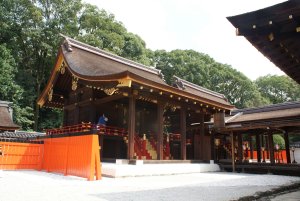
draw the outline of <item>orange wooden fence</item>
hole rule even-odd
[[[50,138],[44,139],[44,144],[23,143],[13,142],[0,142],[0,169],[8,170],[25,169],[45,170],[49,172],[54,172],[61,173],[65,175],[72,175],[86,178],[89,180],[94,180],[95,175],[97,180],[101,179],[100,157],[98,135],[83,135],[79,136],[73,136],[54,138]]]
[[[285,150],[280,150],[278,151],[274,151],[274,157],[277,163],[278,160],[281,163],[287,163],[287,159],[286,152]],[[265,160],[270,159],[269,152],[270,151],[263,151],[265,152],[261,152],[261,160],[263,160],[263,153],[264,155]],[[257,151],[253,151],[253,159],[256,159],[257,161]],[[250,158],[250,151],[248,151],[248,158]]]
[[[88,178],[88,180],[94,180],[95,174],[97,180],[101,179],[99,145],[98,139],[98,135],[84,135],[82,136],[63,137],[57,138],[50,138],[44,140],[44,157],[42,169],[43,169],[49,172],[54,172],[61,173],[65,175],[73,175],[81,177]]]
[[[18,142],[0,142],[0,169],[5,170],[29,169],[31,169],[40,170],[42,162],[43,144],[22,143]]]

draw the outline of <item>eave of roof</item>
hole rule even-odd
[[[297,50],[300,45],[299,40],[300,36],[298,19],[300,18],[300,1],[291,0],[262,9],[234,16],[228,17],[227,18],[236,28],[236,35],[243,36],[257,49],[267,58],[293,79],[300,84],[300,52]]]
[[[47,84],[38,100],[38,103],[41,107],[47,99],[48,92],[55,82],[59,74],[59,69],[63,61],[67,63],[68,70],[79,79],[91,81],[116,81],[119,79],[126,78],[146,86],[153,87],[168,92],[177,94],[184,97],[203,102],[207,104],[215,106],[222,109],[229,110],[233,109],[234,107],[228,103],[226,99],[223,95],[193,84],[182,79],[180,80],[187,86],[205,94],[205,96],[196,95],[187,91],[167,85],[163,79],[160,70],[149,68],[143,65],[115,55],[72,39],[66,37],[64,42],[59,50],[55,66],[53,69]],[[100,62],[107,69],[99,69]],[[78,57],[83,55],[84,60]],[[100,59],[102,61],[95,61]]]

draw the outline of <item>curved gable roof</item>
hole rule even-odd
[[[138,63],[121,57],[92,46],[83,43],[73,39],[65,37],[64,45],[62,45],[62,52],[67,63],[71,71],[79,77],[85,79],[102,80],[108,77],[112,77],[114,75],[118,75],[127,72],[140,76],[161,84],[167,85],[164,80],[160,70],[158,70],[152,67],[148,67],[144,65]]]

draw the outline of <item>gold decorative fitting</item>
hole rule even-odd
[[[48,98],[49,102],[51,102],[53,97],[53,86],[52,86],[48,93]]]
[[[255,29],[256,29],[256,25],[253,25],[252,28]]]
[[[118,80],[118,84],[117,87],[129,87],[130,89],[132,82],[132,80],[128,79],[120,79],[122,80]]]
[[[173,95],[171,93],[170,98],[173,98]]]
[[[193,103],[196,104],[196,102]]]
[[[143,86],[140,86],[140,90],[144,89],[143,88]]]
[[[150,89],[151,94],[153,91],[153,89]]]
[[[72,90],[75,91],[77,89],[78,85],[78,77],[77,77],[73,75],[72,80]]]
[[[200,106],[202,107],[203,105],[201,102]]]
[[[125,93],[124,91],[123,96],[127,96],[126,97],[129,95],[126,91]]]
[[[269,40],[272,41],[274,40],[274,34],[272,33],[271,32],[268,36]]]
[[[178,97],[178,100],[181,100],[181,97]]]
[[[300,27],[296,27],[296,32],[300,32]]]
[[[186,99],[185,102],[188,102],[190,100]]]
[[[66,65],[64,61],[63,61],[59,69],[60,73],[62,74],[66,73],[65,72]]]
[[[289,15],[289,19],[293,19],[293,15]]]
[[[118,89],[113,87],[113,88],[104,89],[104,92],[108,95],[113,95]]]
[[[162,92],[160,90],[159,94],[162,95]]]
[[[133,90],[133,94],[136,95],[138,95],[138,90]]]
[[[269,21],[269,25],[272,25],[272,21]]]

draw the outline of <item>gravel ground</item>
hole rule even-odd
[[[65,177],[61,175],[49,173],[33,171],[0,171],[0,201],[44,201],[52,200],[62,201],[69,200],[76,201],[123,200],[179,200],[195,200],[199,201],[203,200],[208,201],[234,200],[240,197],[253,195],[257,192],[266,191],[284,185],[289,185],[296,182],[300,182],[300,177],[295,177],[272,175],[262,175],[231,173],[201,173],[163,176],[141,177],[113,178],[103,178],[102,180],[89,182],[84,179],[69,176]]]

